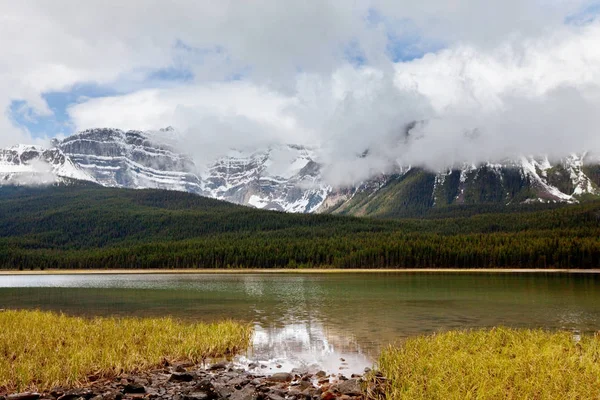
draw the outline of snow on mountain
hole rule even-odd
[[[304,147],[291,145],[283,146],[272,146],[265,150],[253,152],[232,151],[226,156],[211,164],[208,169],[203,175],[204,187],[204,194],[214,198],[231,201],[241,204],[246,204],[259,208],[292,212],[314,212],[324,201],[330,189],[320,181],[320,166],[314,161],[315,157],[313,151]]]
[[[96,182],[95,179],[84,171],[81,167],[76,164],[60,150],[55,148],[51,149],[44,149],[40,146],[26,145],[18,145],[5,149],[0,149],[0,185],[6,184],[17,185],[41,185],[63,183],[68,179]]]
[[[150,188],[186,191],[201,194],[201,182],[195,172],[195,164],[190,158],[180,154],[170,147],[153,141],[149,135],[139,131],[129,131],[125,132],[117,129],[90,129],[53,143],[53,144],[90,175],[99,183],[105,186],[128,188]]]
[[[60,140],[54,140],[52,149],[44,149],[38,146],[19,145],[0,151],[0,184],[50,184],[63,183],[70,179],[89,181],[110,187],[133,188],[153,188],[183,191],[264,209],[306,213],[319,212],[346,212],[365,215],[394,201],[405,208],[418,201],[422,207],[439,207],[451,204],[470,204],[490,202],[509,204],[528,202],[562,202],[573,203],[588,195],[600,196],[598,177],[600,172],[590,172],[589,165],[600,165],[587,154],[573,154],[561,160],[551,161],[546,157],[527,157],[495,163],[469,164],[447,168],[436,173],[413,166],[396,166],[392,173],[378,175],[349,187],[334,187],[324,182],[319,162],[318,149],[294,145],[274,145],[264,149],[238,149],[214,160],[204,160],[198,165],[195,160],[176,149],[176,131],[168,128],[157,132],[125,131],[117,129],[90,129]]]

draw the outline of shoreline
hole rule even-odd
[[[347,377],[340,373],[329,373],[316,369],[302,368],[266,374],[261,369],[265,367],[260,363],[251,363],[247,369],[226,361],[221,361],[210,365],[181,362],[172,364],[167,362],[164,366],[146,371],[119,374],[113,378],[90,380],[81,385],[59,386],[40,392],[18,392],[8,391],[5,395],[0,395],[0,399],[39,400],[89,399],[100,400],[138,400],[145,399],[216,400],[220,399],[241,400],[283,400],[287,399],[336,400],[361,400],[365,398],[362,386],[363,374]]]
[[[66,269],[48,270],[0,270],[0,276],[33,275],[138,275],[165,274],[238,274],[319,274],[370,273],[395,273],[399,274],[412,273],[486,273],[493,274],[526,273],[538,274],[545,273],[568,274],[600,274],[600,269],[543,269],[521,268],[498,268],[470,269],[456,268],[446,269],[426,268],[420,269],[416,268],[398,269],[330,269],[326,268],[304,269],[258,269],[253,269],[112,269],[70,270]]]

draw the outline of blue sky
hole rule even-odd
[[[64,92],[49,92],[42,95],[43,99],[47,102],[52,114],[42,116],[38,115],[29,107],[25,101],[19,100],[13,100],[10,107],[10,113],[11,117],[18,125],[26,127],[30,131],[34,137],[40,137],[66,135],[72,133],[74,128],[67,112],[68,106],[85,100],[91,98],[109,96],[118,94],[119,93],[109,87],[103,87],[93,84],[76,84],[70,91]]]
[[[167,85],[182,84],[193,81],[194,77],[192,72],[184,68],[171,67],[144,72],[145,78],[140,81],[123,81],[109,85],[98,85],[94,83],[86,83],[76,84],[67,91],[55,91],[42,94],[42,98],[46,101],[51,113],[50,115],[39,115],[28,106],[27,102],[20,100],[13,100],[10,106],[9,114],[13,122],[28,129],[34,138],[65,136],[74,133],[75,128],[68,113],[69,106],[95,98],[123,95],[147,88],[163,87]]]

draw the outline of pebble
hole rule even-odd
[[[276,373],[266,378],[268,381],[275,382],[290,382],[293,380],[293,376],[289,373]]]
[[[38,393],[34,393],[29,392],[25,393],[19,393],[6,396],[6,400],[37,400],[42,396]]]
[[[355,375],[349,380],[342,376],[329,375],[324,371],[320,371],[313,375],[306,370],[296,368],[292,373],[278,372],[269,376],[255,375],[249,370],[238,369],[226,362],[220,362],[204,368],[199,365],[176,364],[166,370],[162,367],[156,370],[142,373],[118,376],[110,380],[100,378],[90,383],[85,387],[76,388],[68,387],[57,387],[46,393],[0,393],[0,400],[133,400],[137,399],[164,400],[217,400],[221,399],[236,400],[363,400],[360,384],[361,378]],[[254,369],[262,364],[255,363]]]

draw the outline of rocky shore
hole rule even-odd
[[[227,362],[220,362],[207,366],[184,364],[168,365],[166,362],[163,368],[136,374],[122,375],[110,380],[94,380],[94,376],[89,378],[93,382],[83,388],[56,388],[47,393],[16,393],[0,395],[0,400],[106,400],[149,399],[198,400],[216,400],[220,399],[239,400],[348,400],[363,399],[363,377],[355,374],[349,377],[340,374],[328,374],[323,371],[296,368],[289,372],[279,372],[268,375],[260,372],[267,366],[256,363],[250,364],[246,369]]]

